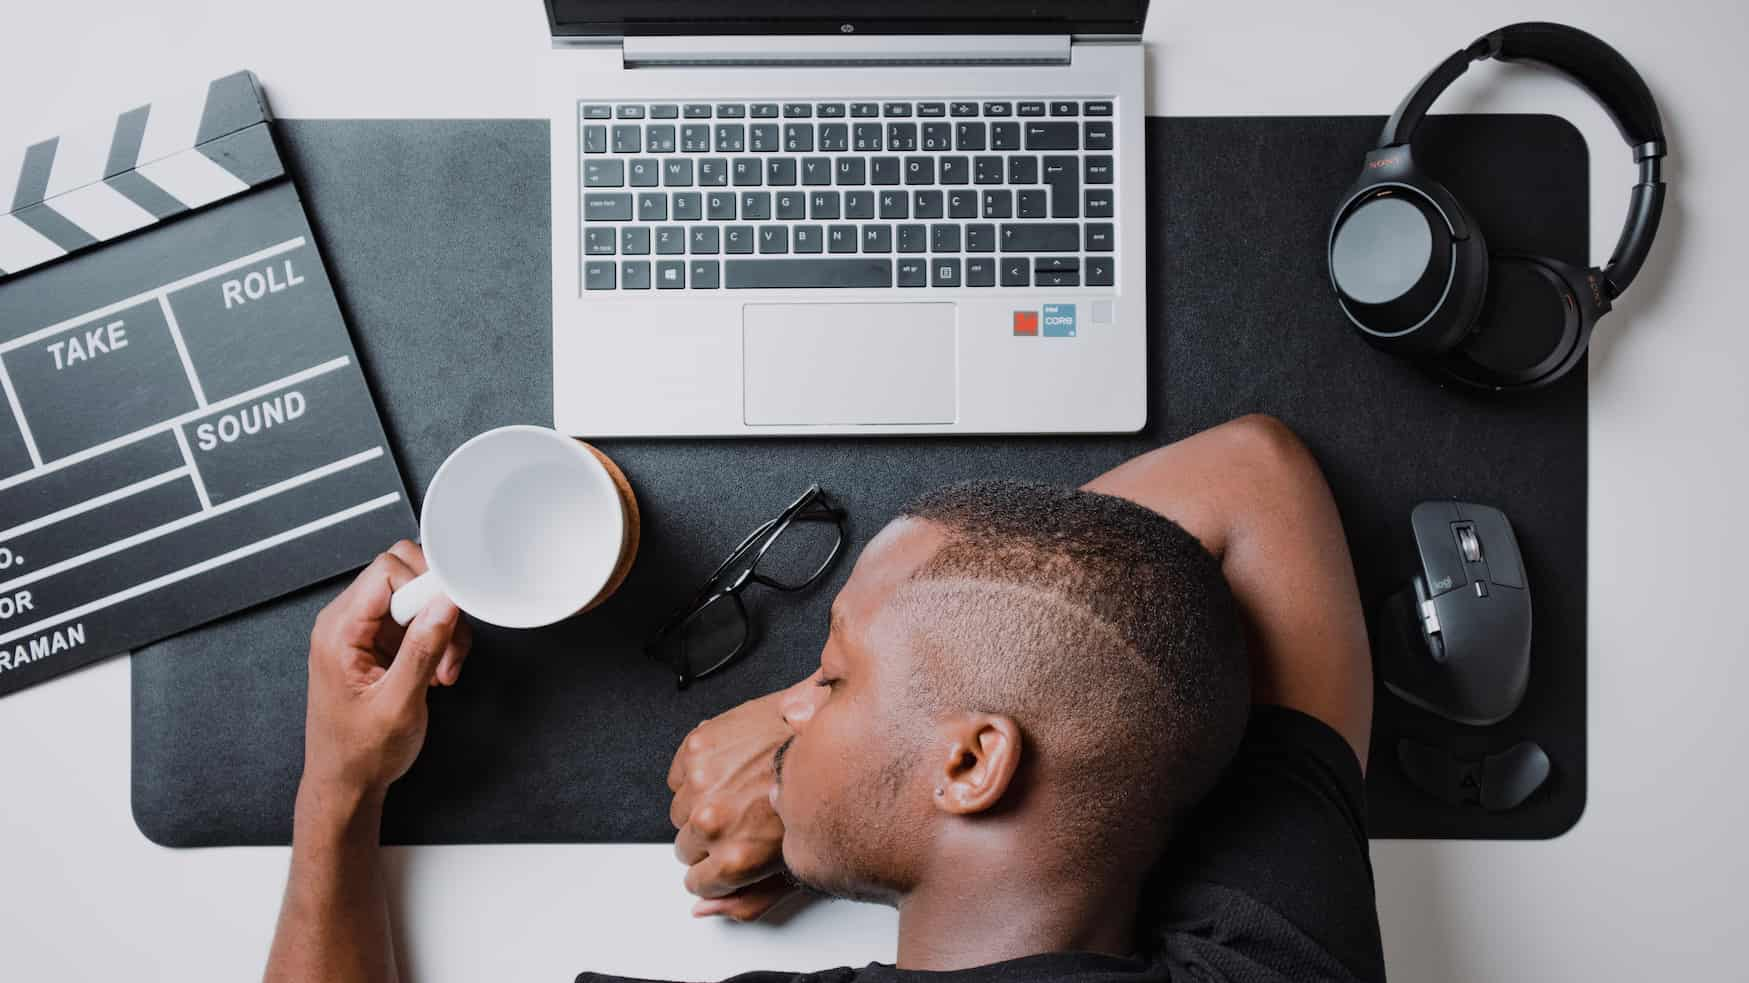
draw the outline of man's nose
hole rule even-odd
[[[787,689],[780,701],[780,714],[792,731],[799,732],[811,719],[818,706],[819,694],[824,693],[824,688],[817,685],[816,675],[810,676]]]

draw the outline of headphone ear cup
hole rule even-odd
[[[1376,347],[1396,354],[1415,357],[1438,356],[1453,349],[1468,335],[1485,297],[1489,263],[1484,238],[1450,193],[1431,179],[1417,177],[1412,181],[1372,184],[1351,195],[1332,224],[1327,252],[1331,275],[1340,303],[1351,322]],[[1454,227],[1470,230],[1461,239],[1454,233]]]
[[[1544,385],[1560,377],[1578,363],[1588,341],[1592,319],[1579,294],[1581,272],[1547,258],[1512,254],[1497,254],[1491,257],[1487,289],[1473,330],[1461,340],[1442,365],[1447,373],[1460,381],[1488,389],[1525,389]]]

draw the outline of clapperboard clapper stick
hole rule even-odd
[[[174,98],[136,106],[92,127],[0,149],[0,266],[0,607],[0,695],[358,567],[417,527],[300,199],[273,141],[271,118],[254,75],[241,71]]]

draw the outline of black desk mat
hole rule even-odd
[[[756,651],[732,670],[683,692],[637,653],[642,637],[743,534],[816,480],[847,501],[858,546],[912,495],[943,482],[991,473],[1079,483],[1139,452],[1253,410],[1276,414],[1301,433],[1323,463],[1340,504],[1368,604],[1392,591],[1410,572],[1409,510],[1417,500],[1448,495],[1498,505],[1514,520],[1525,552],[1537,630],[1528,699],[1507,723],[1479,730],[1446,723],[1379,691],[1369,791],[1372,834],[1381,837],[1540,838],[1565,832],[1582,813],[1585,795],[1586,385],[1583,369],[1548,391],[1505,402],[1452,391],[1362,344],[1347,328],[1328,287],[1322,246],[1330,214],[1381,120],[1342,118],[1149,119],[1150,424],[1142,435],[1084,438],[605,442],[636,488],[643,508],[643,550],[628,583],[598,611],[533,634],[482,630],[460,687],[433,691],[430,736],[420,760],[390,794],[383,837],[397,843],[659,841],[671,838],[664,778],[673,747],[697,721],[804,675],[814,666],[828,604],[850,563],[809,596],[749,598],[764,635]],[[491,425],[550,421],[549,194],[544,121],[284,121],[283,151],[297,171],[409,488],[423,490],[447,451]],[[138,825],[154,842],[179,846],[287,843],[300,764],[307,633],[316,612],[342,585],[336,580],[140,651],[133,659],[133,810]],[[1551,116],[1439,117],[1424,129],[1423,160],[1451,162],[1442,173],[1498,246],[1585,259],[1589,160],[1579,132]],[[1518,811],[1496,815],[1448,806],[1407,785],[1393,762],[1402,735],[1495,751],[1528,736],[1553,758],[1551,781]]]

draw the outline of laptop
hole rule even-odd
[[[558,430],[587,437],[1080,433],[1138,431],[1146,422],[1143,0],[797,2],[696,0],[546,0],[555,51],[541,62],[540,99],[551,122],[554,412]]]

